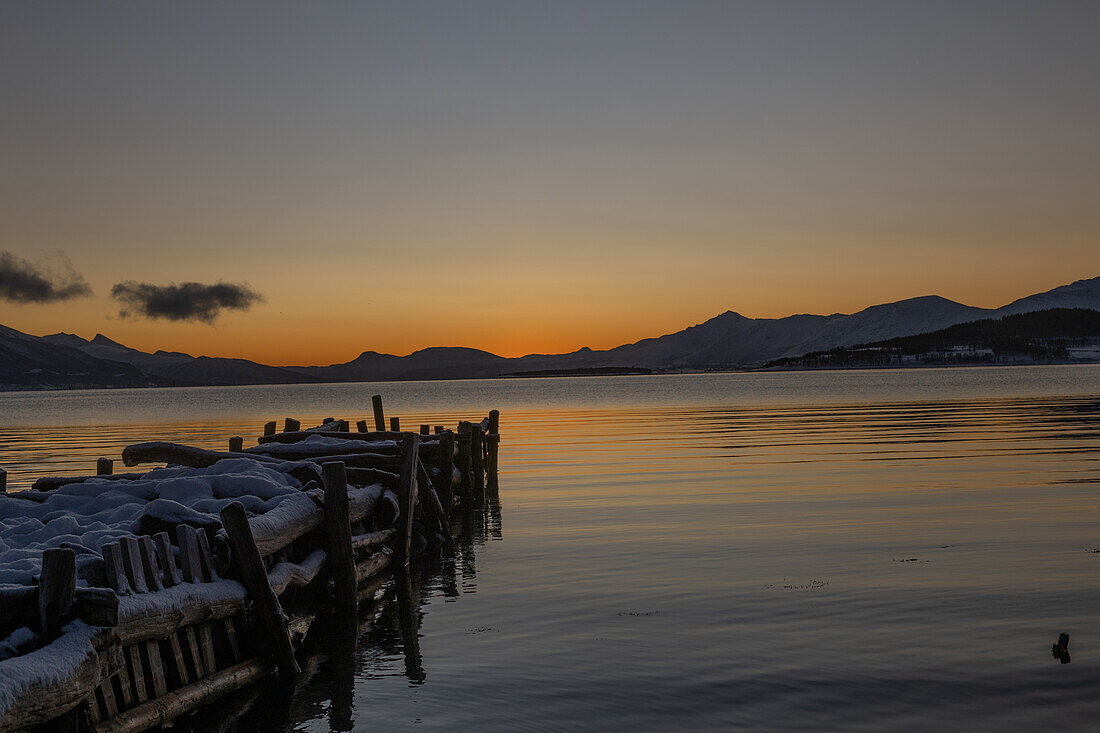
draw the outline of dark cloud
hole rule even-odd
[[[227,283],[207,284],[191,282],[162,286],[131,281],[114,284],[111,293],[121,304],[120,316],[125,317],[140,316],[178,321],[194,320],[213,324],[223,309],[247,310],[254,304],[263,301],[263,297],[246,285]]]
[[[91,294],[91,289],[81,276],[72,269],[64,255],[57,253],[53,257],[60,263],[54,268],[42,268],[34,265],[5,251],[0,251],[0,299],[18,303],[49,303],[62,301]]]

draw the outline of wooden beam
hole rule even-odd
[[[355,562],[349,515],[347,484],[344,463],[325,463],[323,469],[325,497],[324,512],[325,532],[329,543],[330,571],[333,580],[334,608],[337,623],[341,626],[355,625],[357,615]]]
[[[397,493],[400,505],[400,527],[396,544],[396,562],[398,567],[405,567],[408,563],[413,527],[413,513],[417,498],[417,465],[419,461],[419,436],[414,433],[406,433],[402,445],[400,481]]]
[[[43,551],[38,597],[39,625],[41,634],[47,641],[57,638],[71,611],[75,598],[76,581],[75,552],[68,548],[53,548]]]
[[[232,502],[221,510],[220,515],[230,543],[239,574],[253,604],[255,614],[264,632],[266,641],[281,675],[287,679],[295,677],[300,671],[286,626],[281,605],[270,587],[265,566],[255,543],[245,510],[240,502]]]

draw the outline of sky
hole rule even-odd
[[[751,317],[855,311],[873,304],[933,293],[985,308],[1100,273],[1100,3],[1088,2],[438,2],[16,2],[0,4],[0,324],[38,335],[63,331],[89,337],[100,332],[135,348],[249,358],[277,365],[345,362],[365,350],[402,354],[427,346],[471,346],[507,356],[608,347],[682,329],[730,309]],[[50,286],[28,297],[27,278]]]

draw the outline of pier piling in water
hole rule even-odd
[[[453,553],[451,511],[463,509],[463,528],[470,522],[470,508],[484,506],[485,479],[495,486],[497,416],[459,423],[457,431],[424,423],[420,433],[402,432],[396,416],[384,432],[381,396],[374,396],[375,432],[361,419],[350,434],[348,421],[328,417],[317,427],[302,429],[299,420],[286,417],[281,434],[275,421],[266,422],[257,446],[245,450],[243,436],[229,437],[228,453],[157,441],[125,447],[124,464],[167,463],[202,470],[228,458],[252,460],[258,470],[285,474],[276,484],[286,494],[272,508],[248,509],[236,500],[223,507],[216,523],[199,528],[182,520],[159,519],[141,536],[125,534],[103,544],[95,558],[69,548],[45,550],[36,585],[0,589],[0,639],[25,625],[41,633],[12,659],[0,659],[0,731],[23,727],[73,725],[85,714],[98,732],[131,733],[164,724],[277,671],[284,682],[299,673],[296,649],[304,649],[308,631],[321,608],[332,607],[337,627],[358,630],[358,603],[374,597],[380,583],[390,582],[389,602],[398,601],[408,669],[419,680],[424,674],[415,640],[419,624],[414,609],[419,566],[409,564],[415,553]],[[94,477],[40,477],[29,492],[0,496],[0,501],[48,502],[55,491]],[[113,481],[144,479],[151,473],[114,474],[111,459],[99,458],[96,475]],[[86,644],[87,655],[66,655],[62,670],[49,660],[61,659],[54,644]],[[27,673],[42,677],[18,683],[26,693],[7,694],[6,681]],[[0,494],[6,487],[6,474],[0,468]]]

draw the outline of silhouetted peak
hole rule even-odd
[[[95,345],[116,347],[117,348],[129,348],[111,339],[100,333],[97,333],[89,343]]]

